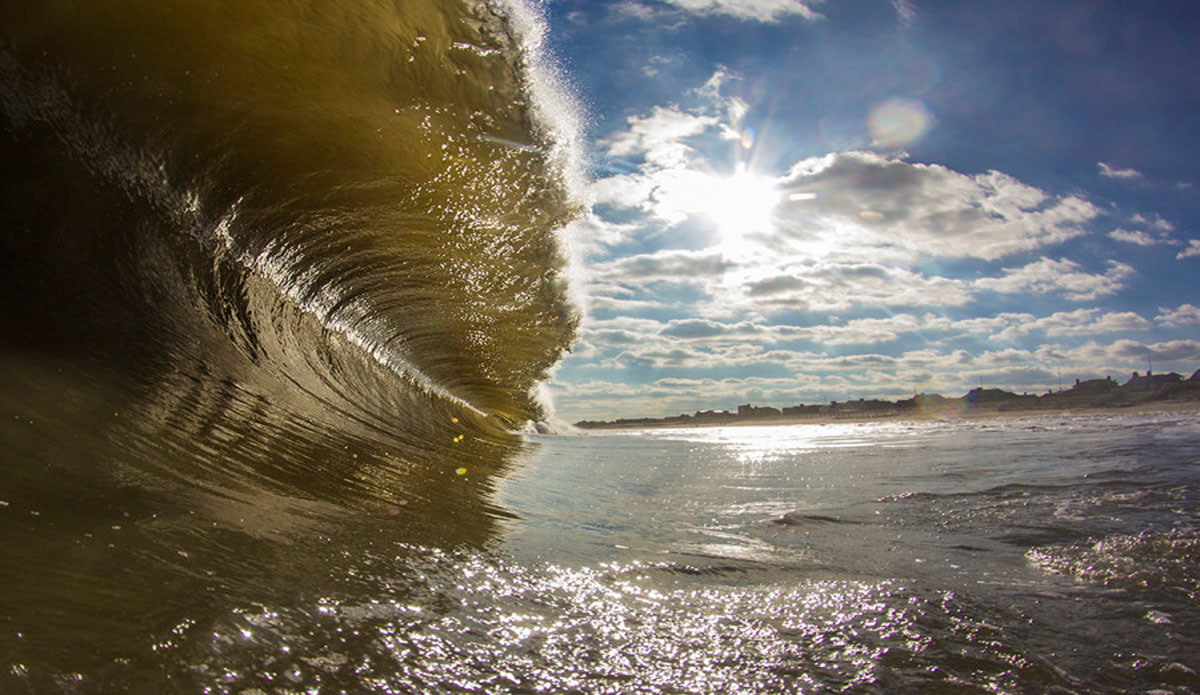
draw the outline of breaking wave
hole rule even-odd
[[[146,634],[176,621],[181,605],[200,613],[300,590],[333,570],[345,554],[387,537],[439,547],[482,544],[502,513],[485,502],[489,480],[525,446],[515,432],[548,416],[536,389],[573,341],[578,318],[568,298],[561,234],[575,214],[573,109],[540,48],[543,25],[536,11],[516,0],[385,0],[349,3],[141,1],[115,3],[51,1],[0,4],[0,440],[0,542],[11,551],[0,574],[0,648],[7,662],[0,689],[58,690],[63,672],[99,673],[141,651]]]

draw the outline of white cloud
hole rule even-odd
[[[642,69],[642,73],[648,77],[656,77],[665,66],[678,65],[683,59],[677,55],[657,55],[649,58],[646,65]]]
[[[1128,335],[1190,318],[1164,310],[1154,325],[1136,313],[1089,307],[1039,316],[1026,311],[974,317],[968,313],[979,292],[1057,296],[1074,301],[1088,301],[1118,293],[1135,271],[1129,264],[1111,259],[1101,271],[1057,255],[1005,266],[978,280],[937,275],[942,259],[961,258],[994,261],[1082,236],[1103,211],[1079,195],[1054,195],[996,170],[973,175],[876,152],[838,152],[797,162],[786,175],[775,179],[752,172],[753,139],[741,140],[737,125],[747,106],[721,93],[736,76],[721,68],[700,87],[680,92],[685,105],[661,106],[627,119],[625,127],[599,141],[615,174],[596,181],[591,192],[598,209],[580,224],[594,254],[585,276],[592,312],[583,325],[573,373],[591,376],[607,372],[654,382],[635,386],[596,381],[555,393],[560,406],[572,413],[592,407],[607,415],[668,414],[768,397],[794,402],[822,392],[832,398],[900,396],[914,388],[958,395],[980,382],[1024,391],[1055,387],[1058,366],[1086,376],[1126,370],[1120,349],[1101,354],[1072,345],[1097,334],[1120,338],[1111,344],[1131,351]],[[761,205],[765,223],[748,224],[749,209],[720,218],[712,211],[721,191],[746,200],[728,173],[740,159],[773,197]],[[1175,225],[1157,215],[1132,215],[1108,235],[1114,241],[1141,245],[1170,244]],[[792,374],[779,382],[708,378],[716,369]],[[964,318],[938,317],[938,307],[962,307]],[[688,379],[654,379],[662,368]],[[986,345],[997,349],[973,353],[961,348]],[[1200,255],[1200,241],[1183,253]],[[1063,341],[1033,350],[1042,341]],[[1186,354],[1187,345],[1170,348]]]
[[[843,345],[858,344],[863,345],[895,341],[902,335],[919,331],[921,327],[919,320],[914,316],[906,314],[898,314],[883,318],[867,318],[850,320],[844,325],[833,325],[817,326],[806,329],[801,329],[807,338],[825,345]]]
[[[1104,177],[1123,180],[1132,180],[1144,178],[1142,174],[1133,168],[1117,169],[1104,162],[1097,162],[1100,175]]]
[[[612,5],[611,12],[618,17],[631,19],[649,22],[654,21],[659,21],[664,13],[664,11],[636,0],[621,0]]]
[[[829,347],[888,343],[910,335],[971,335],[1006,341],[1018,341],[1034,333],[1054,338],[1086,336],[1147,330],[1152,327],[1150,322],[1133,312],[1107,312],[1094,308],[1036,317],[1026,313],[1004,313],[992,317],[952,320],[930,314],[920,317],[904,313],[878,318],[856,318],[843,323],[833,321],[808,325],[769,324],[760,319],[725,322],[700,318],[673,319],[664,322],[624,318],[590,322],[583,332],[584,342],[601,350],[620,350],[626,359],[648,364],[668,357],[680,367],[686,359],[689,366],[703,366],[710,363],[717,352],[728,358],[731,350],[741,350],[737,355],[743,362],[792,361],[791,350],[772,347],[803,341]]]
[[[683,280],[711,278],[720,278],[732,265],[719,253],[707,251],[665,250],[647,254],[640,254],[626,257],[613,261],[595,264],[592,271],[599,278],[620,281],[633,281],[663,278]]]
[[[740,75],[732,72],[723,66],[719,66],[713,74],[701,87],[687,90],[688,94],[698,96],[711,103],[720,111],[726,122],[722,131],[725,138],[732,139],[739,137],[736,128],[748,111],[749,105],[742,99],[736,96],[728,97],[721,94],[722,87],[728,82],[741,80]]]
[[[773,268],[756,268],[747,276],[740,290],[742,302],[751,304],[758,310],[768,312],[789,309],[804,309],[816,311],[840,310],[855,306],[960,306],[970,301],[971,296],[967,282],[938,276],[928,276],[903,268],[879,263],[820,261],[809,263],[784,265]]]
[[[1100,313],[1100,309],[1080,309],[1069,312],[1059,312],[1019,326],[1020,332],[1043,331],[1048,337],[1081,336],[1120,332],[1149,330],[1151,323],[1134,312],[1112,312]]]
[[[670,3],[687,11],[699,14],[714,14],[725,15],[744,20],[753,20],[763,22],[774,22],[786,16],[795,15],[812,21],[822,17],[812,6],[820,4],[820,0],[665,0]]]
[[[988,317],[984,316],[967,319],[954,320],[944,317],[928,314],[923,317],[922,324],[924,330],[955,335],[978,335],[995,338],[1003,331],[1014,326],[1026,325],[1036,320],[1033,315],[1026,313],[1006,313]]]
[[[1180,260],[1191,257],[1200,256],[1200,240],[1192,239],[1188,243],[1188,247],[1176,255],[1176,258]]]
[[[670,308],[671,304],[651,299],[635,299],[598,295],[593,295],[589,300],[590,308],[595,311],[601,310],[616,313],[635,313],[647,311],[655,311]]]
[[[590,191],[593,202],[628,210],[639,210],[647,214],[646,223],[676,225],[691,216],[714,212],[714,199],[726,200],[735,193],[728,190],[729,177],[714,173],[714,163],[703,154],[715,146],[722,150],[728,149],[728,141],[743,138],[738,125],[748,106],[739,98],[721,96],[720,91],[724,83],[737,78],[723,68],[718,68],[704,85],[686,92],[700,103],[686,110],[676,105],[654,107],[649,114],[627,117],[627,128],[609,134],[598,142],[610,158],[614,169],[624,171],[600,179],[592,184]],[[764,218],[769,211],[769,201],[765,209],[756,211]],[[769,188],[771,181],[764,179],[764,188]]]
[[[1200,361],[1200,340],[1178,340],[1147,344],[1129,339],[1120,339],[1108,344],[1089,343],[1075,348],[1058,349],[1067,359],[1082,362],[1102,362],[1134,368],[1139,365],[1146,365],[1147,354],[1159,364],[1178,362],[1190,364]]]
[[[1174,309],[1170,309],[1163,307],[1159,308],[1160,313],[1155,319],[1156,322],[1167,327],[1176,327],[1200,323],[1200,308],[1189,303],[1181,305]]]
[[[617,349],[637,355],[649,352],[657,354],[682,346],[690,350],[703,350],[725,349],[751,342],[764,348],[777,344],[799,341],[815,342],[824,345],[863,345],[890,342],[905,334],[923,330],[922,321],[913,315],[897,314],[889,317],[853,319],[845,323],[821,323],[805,326],[773,324],[749,320],[725,322],[699,318],[674,319],[662,322],[646,319],[623,318],[589,322],[582,332],[583,342],[598,349]],[[756,358],[765,354],[757,350],[753,354]]]
[[[660,416],[713,408],[731,408],[742,402],[778,406],[860,398],[905,398],[915,390],[958,396],[983,382],[985,386],[1038,393],[1075,380],[1113,376],[1123,382],[1133,370],[1144,370],[1148,354],[1153,359],[1156,371],[1177,370],[1189,374],[1200,360],[1200,340],[1179,340],[1149,343],[1123,338],[1108,342],[1089,342],[1078,345],[1044,344],[1034,349],[1012,347],[975,353],[960,349],[923,348],[892,355],[870,352],[840,355],[819,352],[730,347],[726,352],[709,352],[697,349],[658,349],[645,356],[628,353],[608,367],[632,364],[666,364],[699,370],[717,355],[742,365],[771,363],[789,368],[793,374],[784,377],[686,378],[661,378],[645,384],[599,381],[555,385],[556,401],[579,417]]]
[[[1171,232],[1176,229],[1176,225],[1158,214],[1153,214],[1150,218],[1140,213],[1135,213],[1130,217],[1130,221],[1142,225],[1147,226],[1159,232]]]
[[[915,21],[917,13],[911,0],[892,0],[892,5],[898,16],[902,26],[908,27]]]
[[[828,323],[805,326],[781,325],[769,325],[747,321],[725,323],[704,319],[670,320],[658,335],[714,344],[752,340],[761,345],[768,345],[799,340],[815,342],[825,345],[863,345],[889,342],[898,339],[901,335],[921,330],[921,323],[917,317],[907,314],[898,314],[882,318],[865,318],[853,319],[843,324]]]
[[[741,340],[761,335],[763,331],[757,325],[747,322],[729,324],[703,319],[678,319],[670,321],[658,331],[659,335],[682,339],[707,339],[716,338]]]
[[[1100,210],[1079,196],[1053,196],[996,170],[976,175],[965,175],[936,164],[912,164],[902,158],[867,152],[842,152],[804,160],[793,166],[783,185],[796,202],[786,203],[784,232],[799,239],[853,237],[856,243],[867,243],[876,247],[893,247],[931,256],[974,257],[989,260],[1063,241],[1084,233],[1083,224],[1098,216]]]
[[[1062,312],[1057,312],[1048,316],[1036,317],[1027,313],[1003,313],[988,317],[980,317],[953,321],[942,317],[927,315],[922,319],[922,327],[925,331],[955,334],[972,334],[985,336],[994,341],[1016,341],[1035,333],[1051,337],[1098,335],[1108,333],[1147,330],[1151,328],[1150,322],[1133,312],[1103,312],[1099,309],[1093,308]]]
[[[575,256],[585,257],[597,252],[604,246],[612,246],[631,238],[640,229],[639,225],[615,223],[604,219],[592,212],[575,219],[564,232],[563,237],[569,253]]]
[[[969,176],[935,164],[909,163],[904,156],[851,151],[807,159],[794,164],[787,176],[775,181],[761,176],[754,181],[766,191],[782,191],[783,201],[776,204],[770,230],[747,230],[738,242],[744,255],[812,252],[816,248],[857,252],[862,260],[876,260],[880,253],[994,259],[1060,242],[1084,233],[1084,225],[1101,213],[1092,203],[1076,195],[1054,196],[996,170]],[[687,91],[703,103],[692,108],[656,106],[647,114],[628,117],[626,128],[599,140],[607,155],[636,169],[598,180],[591,191],[596,202],[646,212],[659,222],[675,226],[692,217],[712,216],[717,193],[733,181],[715,172],[728,168],[710,159],[713,146],[724,153],[730,146],[716,144],[742,136],[736,123],[746,111],[744,102],[720,94],[723,82],[736,78],[721,67],[703,86]],[[771,203],[764,197],[759,213],[765,218]],[[754,211],[738,210],[740,216]]]
[[[1158,245],[1178,245],[1180,242],[1172,237],[1171,233],[1176,230],[1176,225],[1158,214],[1153,214],[1148,217],[1140,213],[1135,213],[1129,217],[1129,221],[1143,229],[1135,229],[1117,228],[1109,232],[1107,236],[1114,240],[1146,247]]]
[[[1146,232],[1139,230],[1129,230],[1121,228],[1117,228],[1108,233],[1108,237],[1117,241],[1143,246],[1153,246],[1164,242],[1157,238],[1152,236]]]
[[[657,167],[670,168],[688,165],[694,150],[684,142],[687,138],[697,135],[719,124],[718,119],[714,116],[686,112],[675,106],[669,107],[655,106],[649,116],[631,116],[627,119],[628,129],[616,132],[598,142],[612,157],[644,156],[647,162]]]
[[[620,174],[599,179],[591,184],[589,192],[593,202],[597,204],[606,204],[617,208],[634,209],[645,207],[655,189],[655,184],[652,178],[639,174]]]
[[[1004,275],[996,278],[983,278],[974,282],[981,289],[1008,294],[1027,292],[1043,294],[1062,292],[1069,299],[1076,301],[1092,300],[1100,296],[1113,294],[1123,288],[1123,280],[1135,272],[1132,266],[1115,260],[1108,261],[1106,273],[1100,274],[1086,273],[1076,261],[1062,258],[1056,260],[1042,256],[1042,259],[1018,268],[1004,268]]]

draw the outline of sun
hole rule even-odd
[[[712,222],[719,236],[719,244],[731,250],[735,250],[748,244],[747,235],[771,229],[773,212],[780,201],[780,192],[774,179],[752,173],[745,167],[740,167],[734,174],[727,176],[708,176],[696,198],[696,212]]]
[[[703,220],[717,235],[712,245],[732,255],[746,256],[755,248],[751,238],[756,233],[769,231],[772,227],[773,213],[783,197],[776,179],[758,174],[741,164],[732,174],[721,174],[695,169],[675,169],[659,174],[652,198],[656,215],[673,223],[679,223],[689,218]]]

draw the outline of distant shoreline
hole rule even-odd
[[[879,422],[925,422],[967,420],[1017,419],[1031,417],[1053,416],[1064,417],[1092,417],[1096,416],[1168,413],[1195,413],[1200,416],[1200,402],[1170,402],[1119,407],[1092,407],[1082,408],[1006,410],[970,410],[962,412],[906,413],[889,416],[828,417],[806,418],[748,419],[735,418],[722,422],[690,423],[669,422],[657,418],[657,422],[636,424],[628,423],[593,426],[576,426],[586,430],[688,429],[719,427],[736,427],[853,424]]]
[[[813,424],[833,424],[867,422],[1010,418],[1037,416],[1092,416],[1110,414],[1177,412],[1200,412],[1200,374],[1199,370],[1186,380],[1177,374],[1139,376],[1136,372],[1126,384],[1118,385],[1111,379],[1077,382],[1071,389],[1037,396],[1016,394],[998,389],[974,389],[959,398],[949,398],[936,394],[923,394],[899,401],[862,400],[778,409],[747,404],[739,406],[737,411],[707,411],[660,418],[637,418],[608,421],[582,421],[573,424],[583,430],[679,428]]]

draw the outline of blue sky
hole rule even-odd
[[[585,316],[580,341],[548,387],[564,420],[665,415],[748,402],[779,406],[863,397],[901,398],[917,390],[957,395],[979,384],[1035,393],[1078,378],[1127,377],[1132,370],[1191,371],[1200,366],[1200,207],[1197,203],[1200,99],[1200,11],[1192,3],[828,1],[766,0],[555,0],[546,4],[549,45],[585,111],[589,212],[568,235]]]

